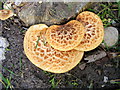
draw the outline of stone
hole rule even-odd
[[[8,40],[7,42],[6,38],[0,37],[0,48],[7,48],[9,45]]]
[[[36,2],[26,2],[28,3],[23,3],[18,6],[14,5],[13,6],[14,9],[16,14],[18,15],[20,19],[24,22],[26,26],[35,25],[33,24],[43,23],[48,25],[59,24],[65,23],[69,20],[73,18],[75,18],[78,13],[91,5],[93,3],[85,2],[40,2],[42,3]]]
[[[0,61],[5,59],[5,47],[6,49],[9,45],[9,44],[6,38],[0,37]]]
[[[4,48],[0,48],[0,61],[5,59],[5,49]]]
[[[104,35],[104,43],[101,44],[104,46],[108,45],[106,46],[110,47],[114,45],[118,42],[119,33],[117,29],[114,27],[109,27],[105,28],[104,32],[105,30]]]
[[[107,83],[108,81],[108,77],[106,76],[104,76],[104,78],[103,82]]]

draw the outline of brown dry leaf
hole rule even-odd
[[[110,59],[108,57],[104,57],[101,59],[96,61],[95,64],[98,65],[104,65],[105,63],[106,62]]]
[[[119,56],[119,52],[109,52],[108,55],[109,58],[114,58]]]
[[[79,68],[82,70],[84,70],[86,66],[86,63],[82,63],[84,64],[79,64]]]
[[[99,74],[97,75],[101,75],[102,71],[101,73],[101,70],[97,70],[95,71]]]
[[[88,60],[88,62],[86,63],[95,62],[97,60],[98,60],[106,56],[107,55],[105,51],[99,51],[95,52],[93,55],[88,56],[85,58],[84,59],[84,60]]]

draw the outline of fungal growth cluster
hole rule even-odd
[[[84,52],[85,51],[89,51],[96,48],[102,41],[104,36],[104,31],[102,22],[100,18],[95,14],[91,12],[90,12],[87,11],[83,12],[78,15],[76,20],[69,21],[69,22],[63,25],[53,25],[49,27],[47,25],[43,24],[39,24],[31,26],[27,31],[24,38],[24,50],[26,55],[31,62],[43,70],[55,73],[63,73],[68,71],[75,67],[80,61],[82,59]]]

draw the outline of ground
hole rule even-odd
[[[5,78],[8,78],[8,80],[10,83],[10,89],[11,87],[16,88],[102,88],[100,87],[109,88],[120,89],[120,84],[118,83],[112,83],[109,81],[113,80],[120,79],[120,57],[113,58],[113,59],[109,57],[109,55],[95,62],[89,63],[88,62],[83,70],[82,71],[79,67],[80,64],[82,63],[86,63],[86,62],[83,57],[82,61],[75,67],[75,68],[70,71],[66,73],[60,74],[55,74],[48,72],[42,70],[37,67],[30,62],[24,53],[23,46],[23,42],[25,31],[26,31],[28,27],[22,26],[20,21],[19,18],[15,17],[11,19],[9,19],[3,22],[3,37],[7,38],[8,41],[10,45],[9,46],[6,50],[6,58],[3,62],[2,67],[3,65],[2,73]],[[100,47],[99,47],[94,50],[89,52],[85,52],[85,53],[84,57],[90,53],[92,53],[100,49]],[[112,48],[112,49],[105,51],[108,52],[118,52],[116,49]],[[108,79],[107,82],[104,81],[105,77],[109,78]],[[119,25],[118,26],[114,26],[120,30]],[[92,7],[90,10],[93,11]],[[4,89],[4,84],[3,87]]]

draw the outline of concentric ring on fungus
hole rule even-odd
[[[79,63],[83,56],[84,52],[79,51],[75,50],[65,51],[59,51],[51,47],[46,41],[45,35],[46,33],[46,29],[49,27],[44,24],[37,24],[39,25],[34,25],[29,28],[26,33],[24,39],[24,50],[26,55],[31,62],[35,65],[43,70],[55,73],[62,73],[66,72],[70,70],[74,67]]]
[[[85,28],[85,34],[83,39],[77,47],[75,47],[76,50],[85,51],[89,51],[96,48],[96,47],[100,45],[100,44],[103,40],[104,34],[104,29],[103,24],[101,20],[97,15],[93,13],[88,11],[85,11],[81,13],[77,16],[76,20],[80,21],[84,26]]]
[[[78,46],[79,42],[80,43],[84,36],[84,27],[80,22],[76,20],[71,20],[73,21],[69,21],[67,24],[63,25],[53,25],[51,26],[47,29],[46,38],[49,44],[54,48],[61,51],[66,51],[71,50],[77,46]]]

